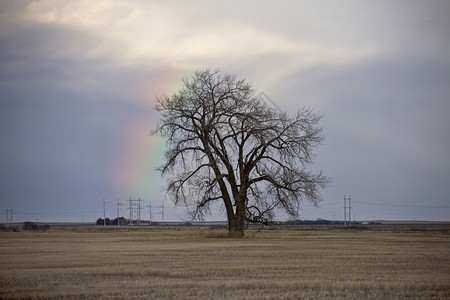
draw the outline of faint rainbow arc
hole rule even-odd
[[[161,189],[160,184],[161,183],[160,176],[155,169],[162,161],[163,151],[165,147],[165,142],[161,137],[150,135],[152,127],[155,126],[157,120],[152,120],[149,115],[149,121],[137,122],[129,127],[124,144],[120,152],[120,156],[115,179],[115,184],[122,193],[129,193],[129,196],[139,197],[150,197],[153,195],[138,195],[141,193],[151,193]],[[147,109],[155,105],[156,95],[160,95],[163,93],[170,95],[176,91],[181,85],[181,79],[186,72],[170,69],[155,76],[151,76],[145,83],[143,88],[144,94],[141,105]]]

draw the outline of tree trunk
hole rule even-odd
[[[243,237],[244,235],[245,219],[245,207],[243,201],[239,198],[236,199],[236,212],[233,218],[228,217],[228,224],[229,222],[228,231],[229,229],[228,236],[231,237]]]
[[[231,222],[229,222],[229,226],[228,237],[239,238],[244,236],[244,222],[240,222],[235,221]]]

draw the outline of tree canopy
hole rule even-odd
[[[293,217],[297,217],[301,204],[305,201],[317,205],[321,199],[320,192],[330,181],[322,171],[315,173],[307,168],[313,163],[313,151],[323,140],[322,129],[319,125],[321,117],[315,114],[309,108],[301,108],[293,116],[270,107],[258,96],[250,83],[233,75],[224,74],[217,70],[206,69],[197,71],[192,78],[183,80],[183,87],[171,96],[163,95],[157,98],[156,110],[163,116],[153,132],[166,138],[165,162],[158,170],[168,178],[167,192],[175,204],[189,204],[193,218],[202,218],[212,203],[219,201],[223,203],[227,215],[230,235],[243,236],[246,223],[258,223],[267,224],[274,216],[275,210],[281,210]]]

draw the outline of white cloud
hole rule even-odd
[[[23,18],[29,22],[57,26],[84,32],[95,40],[95,46],[87,48],[81,55],[86,59],[107,58],[121,65],[149,63],[165,64],[177,68],[189,68],[206,64],[223,65],[266,55],[278,55],[287,57],[286,70],[308,67],[315,64],[332,63],[346,63],[375,55],[379,51],[372,47],[354,45],[330,44],[325,41],[318,42],[284,36],[278,32],[273,32],[258,28],[256,24],[245,23],[245,19],[229,21],[226,16],[218,17],[217,15],[206,24],[196,18],[196,9],[185,7],[185,11],[175,10],[165,4],[154,2],[148,2],[138,7],[131,2],[121,1],[66,1],[49,0],[29,3]]]

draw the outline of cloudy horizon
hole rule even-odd
[[[265,93],[283,110],[293,112],[304,106],[323,116],[325,143],[316,150],[317,157],[313,169],[321,169],[334,181],[322,194],[324,199],[319,209],[305,205],[301,213],[301,219],[343,219],[343,196],[352,195],[353,219],[417,220],[450,221],[450,117],[450,18],[450,3],[446,1],[313,1],[188,1],[133,1],[111,0],[88,1],[44,0],[38,1],[8,1],[0,2],[0,134],[2,141],[0,152],[0,222],[6,222],[5,209],[13,209],[16,221],[94,221],[103,215],[103,198],[107,203],[107,217],[116,218],[118,198],[122,203],[120,215],[127,216],[127,199],[140,197],[153,206],[153,219],[159,221],[162,202],[166,207],[166,220],[188,220],[183,208],[173,209],[161,188],[164,182],[154,168],[162,163],[164,140],[149,134],[159,117],[152,107],[157,95],[174,93],[181,86],[181,79],[202,68],[217,68],[252,82],[256,91]],[[212,219],[227,219],[220,207],[213,211]],[[146,207],[142,214],[148,220],[149,212]]]

